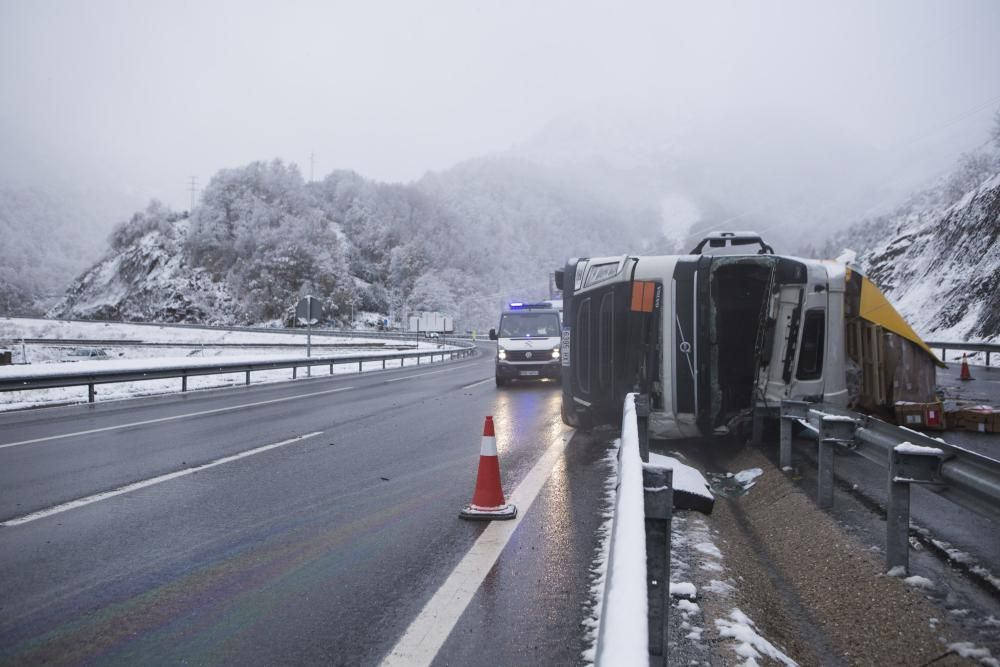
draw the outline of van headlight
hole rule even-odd
[[[501,360],[506,360],[507,356],[506,350],[504,348],[500,347],[499,349],[498,347],[498,359]]]
[[[560,349],[558,346],[552,349],[552,358],[555,359],[559,359],[560,357]]]

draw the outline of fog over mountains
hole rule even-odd
[[[10,298],[9,313],[46,310],[55,316],[250,324],[282,319],[298,297],[309,292],[329,301],[333,318],[347,322],[353,309],[402,316],[418,309],[453,313],[460,328],[487,328],[507,300],[546,297],[549,273],[572,256],[685,252],[709,229],[756,229],[781,252],[835,257],[843,246],[860,252],[859,260],[924,331],[992,338],[998,327],[989,317],[957,321],[955,313],[996,307],[950,298],[951,310],[922,311],[916,285],[951,284],[953,291],[981,296],[995,291],[997,213],[989,198],[998,160],[995,146],[967,155],[933,186],[906,197],[897,192],[908,180],[881,176],[886,164],[865,160],[866,148],[818,126],[811,134],[802,123],[795,125],[812,148],[790,155],[775,149],[779,129],[762,120],[750,131],[719,131],[716,145],[692,146],[682,121],[651,133],[648,125],[623,123],[614,133],[584,121],[553,122],[528,141],[503,153],[466,161],[408,184],[383,184],[349,171],[337,171],[309,184],[295,165],[276,160],[220,170],[205,187],[193,211],[175,211],[157,201],[115,228],[104,248],[92,232],[100,223],[65,225],[70,204],[56,210],[45,209],[33,198],[7,193],[0,219],[17,243],[6,246],[0,286]],[[45,298],[85,266],[88,256],[99,261],[76,279],[55,306]],[[947,228],[952,243],[968,244],[967,259],[940,243]],[[904,247],[924,259],[892,264]],[[881,208],[882,212],[847,228],[860,212]],[[60,225],[79,230],[75,235],[55,232]],[[965,279],[978,281],[971,292],[960,287]]]

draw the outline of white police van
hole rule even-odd
[[[515,302],[502,312],[498,329],[490,329],[489,338],[497,341],[496,372],[496,386],[505,386],[513,380],[538,380],[544,378],[559,379],[561,375],[560,342],[561,338],[561,302],[545,302],[531,303]]]

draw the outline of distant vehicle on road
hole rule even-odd
[[[435,312],[421,312],[421,313],[409,316],[407,323],[407,330],[411,333],[420,333],[435,332],[441,334],[449,334],[454,332],[454,323],[451,317]]]
[[[558,379],[561,374],[560,342],[561,330],[560,312],[552,307],[550,302],[530,303],[511,303],[509,309],[502,312],[498,329],[490,329],[489,338],[498,342],[495,377],[497,387],[505,386],[513,380],[536,380],[544,378]]]

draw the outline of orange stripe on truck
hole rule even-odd
[[[651,313],[653,310],[655,295],[655,283],[650,281],[634,281],[632,288],[631,311]]]

